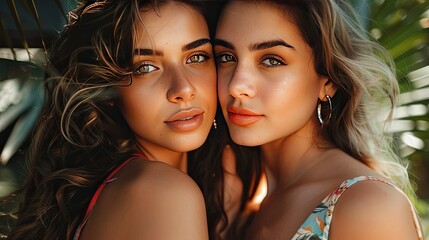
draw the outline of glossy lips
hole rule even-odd
[[[230,106],[229,105],[227,109],[228,111],[228,116],[232,123],[239,126],[247,126],[252,124],[258,121],[264,117],[263,115],[255,113],[249,110],[242,108],[238,108]]]
[[[200,109],[196,108],[192,108],[190,109],[182,110],[176,113],[164,122],[175,131],[180,132],[186,132],[194,130],[198,128],[202,124],[203,120],[203,113],[205,112]]]

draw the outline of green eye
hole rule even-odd
[[[283,62],[275,58],[271,57],[267,58],[262,61],[262,64],[268,67],[275,67],[283,65],[286,65]]]
[[[197,55],[192,55],[191,57],[187,59],[186,63],[199,63],[207,61],[209,58],[208,56],[200,54],[195,54]]]
[[[135,73],[140,74],[146,74],[154,71],[160,69],[150,64],[143,64],[139,66],[135,71]]]
[[[229,54],[223,54],[219,56],[218,57],[218,63],[234,62],[235,61],[235,57],[233,55]]]

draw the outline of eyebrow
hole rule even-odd
[[[278,46],[282,46],[296,50],[295,49],[295,48],[291,45],[280,39],[278,40],[273,40],[256,43],[250,45],[249,48],[250,51],[254,51],[266,49]],[[235,49],[234,45],[224,40],[219,39],[215,39],[213,42],[215,47],[216,46],[218,45],[232,50],[236,50]]]
[[[207,38],[202,38],[204,39],[199,39],[185,45],[181,48],[182,52],[188,51],[196,48],[205,44],[210,43],[211,43],[211,40]],[[134,50],[134,54],[137,55],[148,55],[163,56],[163,52],[161,51],[151,49],[139,48]]]
[[[202,38],[204,39],[199,39],[192,42],[183,46],[181,49],[182,49],[182,53],[183,52],[194,49],[205,44],[210,43],[211,45],[211,40],[207,38]]]
[[[250,51],[254,51],[266,49],[271,48],[278,46],[282,46],[296,50],[295,49],[292,45],[291,45],[280,39],[276,40],[273,40],[256,43],[250,45],[249,48]]]
[[[142,49],[138,48],[140,49],[135,49],[134,52],[135,55],[148,55],[163,56],[163,52],[150,49]]]
[[[234,44],[233,46],[231,43],[230,43],[224,40],[218,39],[214,39],[213,43],[214,45],[215,46],[220,45],[218,46],[223,46],[223,47],[231,49],[231,50],[235,50]]]

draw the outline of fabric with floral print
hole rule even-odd
[[[381,179],[369,176],[359,176],[345,181],[340,184],[340,186],[335,189],[315,208],[311,214],[300,227],[295,235],[291,240],[328,240],[330,226],[335,206],[338,200],[344,192],[354,184],[366,180],[372,180],[382,182],[387,184],[393,187],[403,193],[400,189],[391,183],[385,181]],[[413,212],[414,219],[416,230],[419,236],[419,240],[423,240],[423,236],[417,216],[410,202],[411,208]]]

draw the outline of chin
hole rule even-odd
[[[260,146],[262,143],[257,142],[255,138],[256,137],[248,136],[250,137],[243,135],[238,135],[231,133],[231,137],[234,142],[235,143],[239,145],[251,147],[258,146]]]
[[[175,150],[179,152],[188,152],[196,149],[202,146],[205,141],[206,141],[207,137],[208,134],[207,134],[203,136],[199,135],[195,136],[196,135],[189,136],[176,141],[176,148]]]
[[[178,152],[182,152],[184,153],[192,151],[197,149],[201,146],[202,146],[203,143],[200,142],[200,144],[188,144],[185,146],[180,146],[175,148],[174,151]]]
[[[259,146],[264,143],[260,141],[259,141],[257,137],[254,137],[260,135],[256,132],[255,132],[248,128],[239,127],[233,124],[228,124],[230,136],[234,143],[244,146],[248,146],[251,147],[255,146]]]

